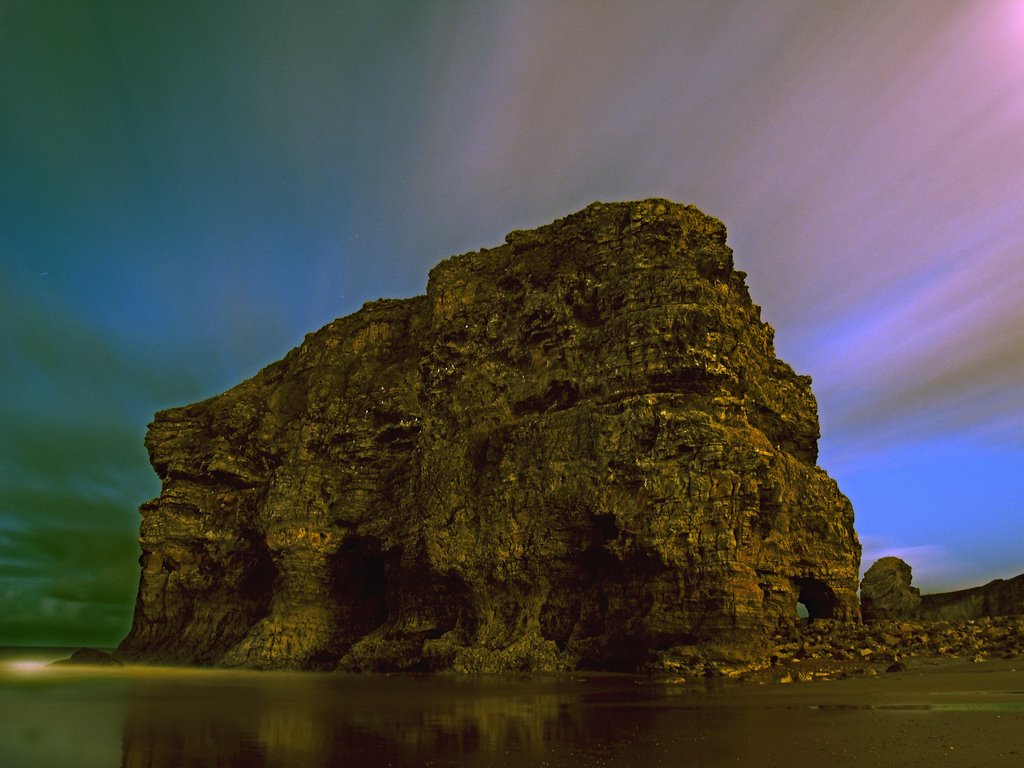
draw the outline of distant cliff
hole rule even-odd
[[[592,206],[537,230],[512,232],[502,246],[446,259],[432,270],[425,297],[374,302],[310,335],[283,359],[219,397],[157,414],[145,440],[163,492],[141,508],[142,573],[132,629],[118,651],[122,658],[177,663],[353,670],[547,670],[565,668],[654,669],[755,659],[773,630],[795,621],[798,600],[814,615],[856,620],[860,549],[849,502],[816,463],[819,428],[810,382],[774,356],[773,335],[733,264],[723,224],[690,206],[649,200]]]
[[[1007,580],[997,579],[981,586],[944,593],[921,595],[919,589],[912,586],[912,568],[898,557],[884,557],[875,562],[865,574],[861,587],[861,606],[864,620],[916,618],[937,621],[963,621],[987,617],[1024,615],[1024,573]]]

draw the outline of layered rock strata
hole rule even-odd
[[[666,668],[669,663],[748,661],[764,651],[773,632],[796,621],[798,601],[817,617],[858,620],[857,578],[860,552],[850,503],[816,462],[819,427],[810,382],[775,356],[772,334],[734,265],[723,224],[690,206],[649,200],[592,206],[548,226],[509,234],[502,246],[446,259],[431,271],[425,297],[374,302],[310,335],[283,359],[219,397],[158,413],[145,438],[153,466],[163,482],[161,496],[141,506],[142,573],[133,626],[119,654],[137,660],[279,668],[514,670]]]

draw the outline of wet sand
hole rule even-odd
[[[26,766],[258,766],[786,766],[976,766],[980,768],[1024,765],[1024,662],[1018,659],[981,662],[917,661],[904,671],[838,680],[789,683],[690,681],[638,676],[577,674],[521,677],[365,676],[139,668],[0,667],[0,766]]]
[[[1024,665],[1020,660],[979,663],[942,661],[924,661],[898,673],[882,673],[877,676],[769,686],[765,693],[740,686],[732,695],[730,706],[759,711],[755,725],[734,736],[753,747],[749,752],[734,757],[734,764],[769,766],[809,765],[862,767],[875,766],[1013,766],[1024,765]]]

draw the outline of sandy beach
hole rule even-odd
[[[861,767],[888,765],[913,766],[1007,766],[1024,764],[1024,667],[1019,660],[976,663],[961,661],[923,660],[898,673],[881,673],[875,676],[782,685],[773,683],[758,689],[740,685],[725,696],[726,704],[748,714],[746,726],[720,735],[732,744],[723,743],[717,765],[739,764],[765,766],[809,765]]]
[[[0,675],[0,763],[9,767],[214,765],[309,766],[735,766],[957,766],[984,768],[1021,765],[1024,760],[1024,668],[1019,659],[980,662],[916,659],[901,672],[868,674],[843,679],[785,683],[588,674],[479,677],[392,675],[373,676],[145,668],[18,667],[6,662]]]

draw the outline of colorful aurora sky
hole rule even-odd
[[[822,429],[820,461],[854,503],[866,566],[883,553],[904,556],[924,592],[966,587],[1024,571],[1024,4],[1019,0],[778,0],[643,2],[481,0],[402,2],[3,0],[0,14],[0,643],[113,645],[129,627],[138,575],[137,505],[160,491],[141,442],[152,412],[218,394],[279,357],[311,331],[375,298],[420,295],[430,267],[447,255],[499,244],[509,230],[541,225],[592,203],[659,196],[694,204],[727,223],[736,262],[776,334],[779,356],[815,379]]]

